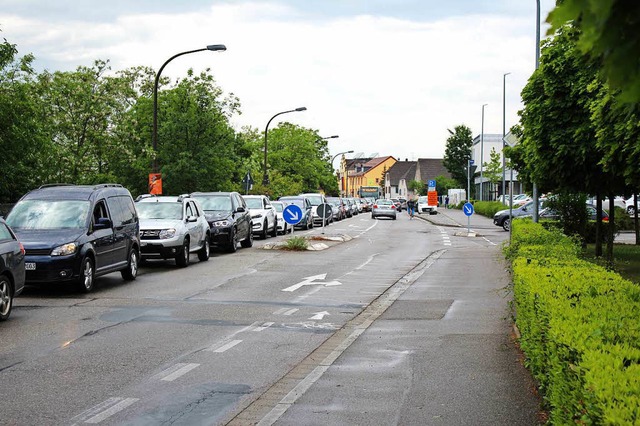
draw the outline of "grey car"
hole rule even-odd
[[[24,287],[25,279],[25,251],[22,245],[18,240],[13,232],[1,218],[0,221],[0,321],[8,320],[13,306],[13,299],[21,293]]]
[[[388,199],[379,199],[372,205],[371,216],[373,220],[379,217],[387,217],[396,220],[397,209],[393,201]]]

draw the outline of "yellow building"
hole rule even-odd
[[[392,156],[384,156],[386,157],[365,158],[347,159],[343,157],[340,168],[339,177],[339,182],[340,192],[342,196],[355,197],[361,196],[361,187],[379,187],[381,192],[384,190],[384,176],[387,170],[398,161]]]

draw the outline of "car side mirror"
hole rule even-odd
[[[272,209],[274,208],[270,205],[267,205],[266,208],[268,210]]]
[[[197,217],[195,216],[188,216],[186,219],[187,222],[197,222]]]
[[[112,227],[112,223],[110,219],[108,218],[99,218],[95,224],[94,227],[95,230],[103,229],[107,229]]]
[[[245,211],[244,207],[239,207],[236,209],[236,213],[241,213],[245,212]]]

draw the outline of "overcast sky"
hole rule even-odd
[[[502,133],[502,107],[503,73],[511,72],[506,81],[506,130],[518,121],[517,111],[522,108],[520,93],[535,66],[535,0],[277,0],[270,1],[218,0],[0,0],[0,35],[18,47],[19,54],[34,53],[38,70],[73,70],[80,65],[91,65],[95,59],[109,59],[113,70],[142,65],[158,69],[164,61],[176,53],[216,44],[226,44],[227,52],[202,52],[180,57],[169,64],[162,74],[177,79],[189,68],[199,71],[209,67],[223,91],[240,97],[242,114],[232,120],[237,128],[248,125],[262,130],[273,114],[305,105],[309,110],[277,117],[318,131],[323,136],[338,134],[341,138],[328,141],[331,154],[349,150],[365,154],[392,155],[399,159],[442,158],[449,128],[466,123],[477,136],[482,126],[482,104],[486,104],[484,125],[485,133]],[[555,1],[541,0],[543,24]]]

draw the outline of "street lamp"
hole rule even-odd
[[[320,140],[325,140],[330,139],[339,138],[339,135],[334,135],[326,137],[321,137]]]
[[[169,62],[178,57],[184,55],[207,50],[212,51],[225,51],[227,46],[220,44],[215,45],[209,45],[204,48],[182,52],[175,55],[166,60],[157,73],[155,79],[153,97],[154,95],[153,112],[152,146],[154,151],[153,170],[154,174],[158,172],[157,149],[157,121],[158,99],[158,89],[159,81],[162,71]]]
[[[502,150],[502,167],[503,171],[502,176],[502,192],[503,202],[504,202],[506,195],[505,177],[506,169],[505,149],[506,143],[504,139],[506,134],[506,76],[511,73],[504,73],[503,76],[503,124],[502,145],[503,143]]]
[[[341,152],[333,156],[331,160],[331,166],[333,170],[333,162],[337,156],[342,155],[348,153],[353,153],[354,151],[355,150],[350,150],[348,151]],[[347,178],[345,178],[345,194],[346,192],[346,188]]]
[[[278,116],[283,114],[295,112],[305,111],[308,109],[305,107],[298,107],[298,108],[291,110],[280,112],[274,115],[268,122],[265,129],[264,144],[264,156],[263,175],[263,179],[262,183],[266,186],[270,183],[268,175],[267,162],[267,143],[268,129],[270,124],[272,120]]]
[[[483,151],[484,129],[484,114],[485,106],[489,105],[487,104],[483,104],[482,107],[482,112],[481,135],[481,141],[480,164],[480,196],[479,198],[481,202],[483,199],[483,164],[484,160]]]

